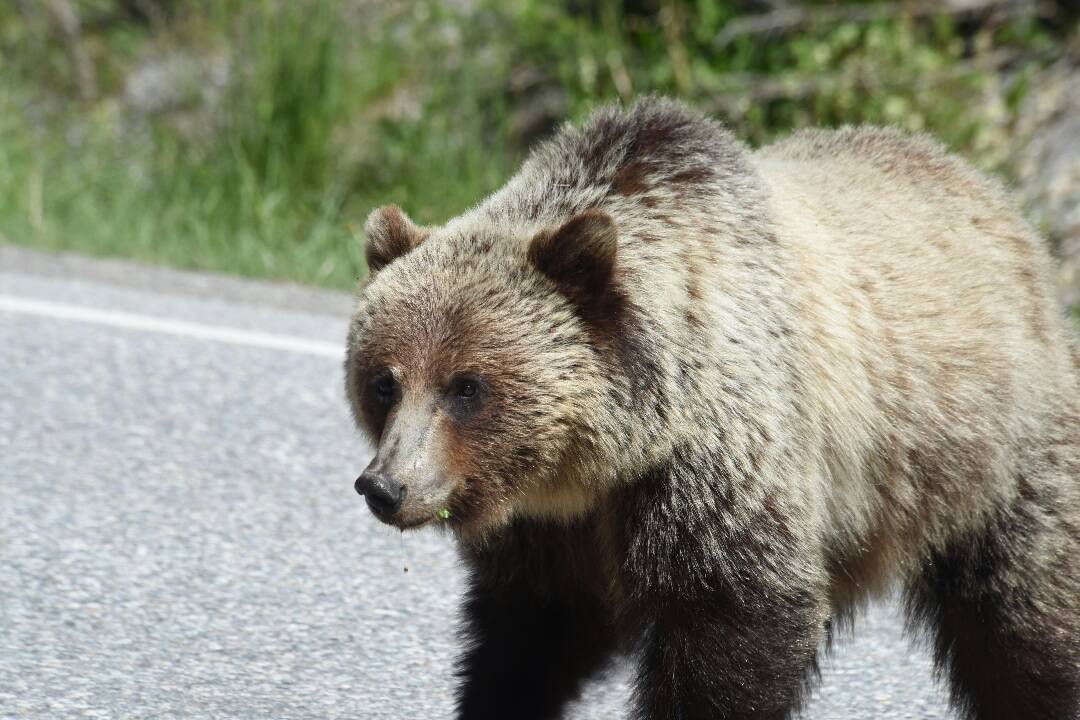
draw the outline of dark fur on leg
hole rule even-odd
[[[908,607],[912,619],[930,630],[938,665],[949,680],[953,702],[963,717],[975,720],[1073,720],[1080,717],[1080,568],[1080,529],[1075,522],[1076,509],[1062,502],[1058,489],[1068,486],[1059,478],[1050,482],[1021,479],[1017,503],[996,515],[981,537],[961,539],[929,558],[922,575],[909,592]]]
[[[704,606],[680,602],[666,609],[647,632],[636,681],[637,718],[644,720],[781,720],[800,707],[809,678],[816,676],[815,648],[824,630],[804,608],[771,605],[773,598],[762,597],[751,606],[739,607],[729,600],[713,597]]]
[[[614,648],[614,634],[598,597],[568,575],[579,563],[574,554],[586,551],[571,540],[575,534],[563,527],[554,532],[540,525],[521,523],[480,551],[473,551],[467,558],[472,571],[472,586],[464,608],[467,637],[471,642],[460,661],[458,674],[464,680],[458,699],[459,717],[468,720],[511,718],[523,720],[545,720],[558,717],[566,703],[578,696],[584,680],[601,670],[609,661]]]
[[[810,682],[816,675],[816,652],[826,633],[827,608],[819,565],[808,541],[802,537],[779,492],[758,502],[733,502],[721,492],[701,493],[700,483],[720,489],[738,480],[724,474],[722,459],[677,451],[669,464],[657,469],[626,493],[621,516],[634,519],[624,529],[627,544],[626,581],[629,591],[623,619],[644,631],[635,691],[639,720],[781,720],[800,707]],[[697,503],[689,503],[683,493],[696,493]]]

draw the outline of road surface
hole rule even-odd
[[[0,718],[450,718],[455,609],[463,582],[449,538],[432,531],[403,535],[374,521],[351,485],[370,452],[358,439],[343,401],[341,363],[349,296],[156,269],[122,262],[89,261],[0,247]],[[873,608],[860,620],[854,641],[841,641],[824,667],[823,681],[805,716],[813,720],[949,718],[925,653],[902,642],[896,612],[888,606]],[[590,686],[568,716],[577,720],[625,717],[628,671],[620,668]]]

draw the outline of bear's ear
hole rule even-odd
[[[367,218],[364,229],[365,237],[365,254],[369,272],[374,274],[395,259],[405,254],[423,242],[430,231],[414,224],[410,218],[395,204],[374,209]]]
[[[617,252],[618,236],[615,224],[611,217],[600,210],[590,209],[576,215],[557,229],[541,231],[531,242],[528,252],[529,261],[542,273],[553,281],[574,300],[583,301],[600,296],[607,288],[614,272]]]

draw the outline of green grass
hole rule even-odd
[[[29,80],[0,82],[0,241],[100,255],[119,255],[174,265],[343,287],[353,285],[364,270],[360,226],[369,208],[391,201],[412,209],[420,222],[443,221],[499,185],[515,160],[493,146],[485,109],[468,89],[452,98],[458,111],[422,122],[363,121],[366,109],[383,101],[407,71],[395,49],[384,43],[354,44],[337,16],[323,3],[280,4],[267,2],[237,10],[229,18],[239,29],[226,38],[247,74],[229,96],[222,127],[209,143],[187,138],[162,123],[129,130],[116,101],[75,108],[73,100],[42,123],[31,117],[41,102]],[[442,88],[449,97],[462,88]]]
[[[562,91],[569,117],[580,117],[600,102],[651,92],[674,93],[721,115],[749,140],[758,144],[803,125],[877,121],[933,131],[954,147],[991,165],[999,163],[1008,139],[979,99],[997,79],[969,62],[970,45],[1036,55],[1057,41],[1032,21],[1017,20],[964,36],[946,19],[819,23],[771,43],[744,38],[720,48],[713,41],[736,11],[727,0],[661,0],[656,4],[602,2],[588,5],[529,0],[485,1],[466,19],[435,3],[390,4],[377,23],[347,15],[343,4],[316,0],[190,1],[165,29],[120,26],[87,40],[96,64],[100,97],[92,102],[75,101],[69,64],[37,20],[0,8],[0,241],[335,286],[350,287],[363,272],[361,225],[370,208],[394,201],[423,223],[443,222],[502,184],[528,148],[515,129],[515,113],[529,95],[510,78],[532,74],[541,86]],[[219,127],[193,138],[160,117],[135,125],[118,99],[125,74],[150,50],[177,47],[199,54],[226,53],[236,71]],[[758,96],[763,79],[792,84],[792,92]],[[1006,91],[1006,113],[1023,97],[1022,81]],[[404,97],[412,110],[388,113]]]

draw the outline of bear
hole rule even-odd
[[[365,226],[368,275],[360,284],[347,342],[344,383],[357,426],[377,450],[355,486],[378,519],[402,529],[434,526],[453,535],[468,573],[456,711],[461,718],[551,719],[617,656],[634,661],[633,717],[641,720],[782,719],[802,709],[837,623],[851,623],[868,599],[898,591],[913,632],[928,638],[958,714],[966,719],[1077,719],[1080,706],[1080,344],[1052,293],[1052,258],[1001,188],[927,137],[872,127],[805,130],[753,152],[721,125],[678,101],[649,97],[628,108],[608,106],[539,145],[505,186],[443,227],[418,226],[396,205],[373,210]]]

